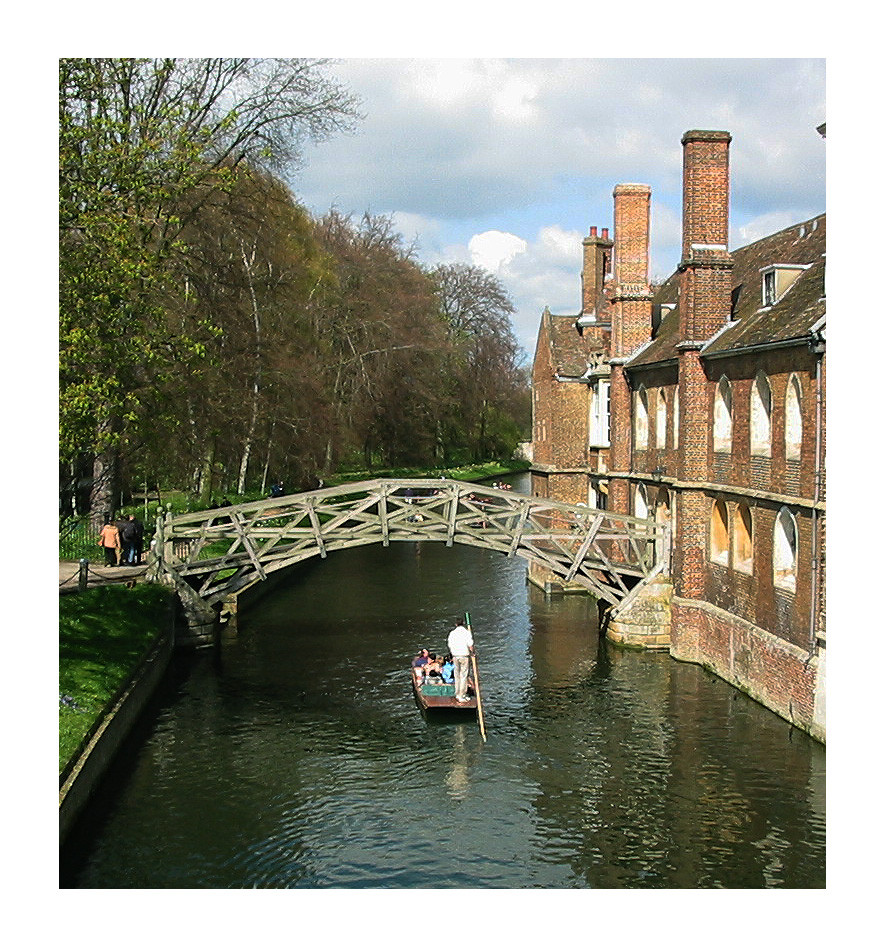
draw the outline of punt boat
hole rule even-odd
[[[473,683],[469,678],[468,700],[464,702],[456,702],[454,684],[435,683],[424,680],[420,669],[411,666],[411,679],[414,695],[418,705],[424,712],[465,712],[474,715],[478,708],[477,696]]]

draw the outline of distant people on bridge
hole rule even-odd
[[[457,620],[456,625],[450,632],[448,636],[448,648],[453,658],[454,666],[455,697],[457,701],[467,701],[469,658],[474,651],[472,635],[470,629],[464,626],[461,620]]]
[[[273,498],[282,497],[284,494],[284,486],[282,482],[278,481],[272,485],[271,490],[271,497]]]
[[[126,565],[140,565],[143,544],[144,528],[140,520],[135,515],[130,514],[121,532],[123,548],[123,560]]]
[[[100,532],[97,542],[99,546],[103,547],[105,556],[105,565],[113,567],[117,565],[117,555],[120,545],[119,533],[115,524],[111,522],[110,514],[105,515],[105,523]]]

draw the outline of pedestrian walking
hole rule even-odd
[[[118,558],[117,554],[120,548],[119,532],[115,524],[111,522],[110,513],[105,518],[105,523],[100,532],[97,542],[99,546],[103,547],[105,555],[105,565],[112,567],[118,565]]]
[[[143,534],[143,525],[134,515],[130,514],[121,531],[124,563],[128,565],[136,565],[140,563]]]
[[[118,565],[123,565],[125,561],[123,533],[129,518],[121,513],[115,523],[118,533],[118,544],[116,553]]]

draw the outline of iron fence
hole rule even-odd
[[[59,561],[76,561],[85,558],[91,562],[104,561],[104,550],[97,544],[98,532],[91,526],[89,516],[76,518],[68,518],[60,522],[59,535]],[[143,551],[147,550],[153,537],[153,524],[144,527]]]

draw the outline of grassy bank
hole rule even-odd
[[[90,737],[96,723],[131,675],[166,621],[169,593],[160,586],[140,585],[132,589],[121,586],[104,586],[60,598],[59,665],[59,767],[60,773]]]
[[[396,468],[392,469],[338,473],[326,480],[324,485],[335,486],[345,483],[384,478],[447,478],[459,481],[470,482],[527,471],[530,464],[515,460],[471,464],[434,470],[419,468]]]

